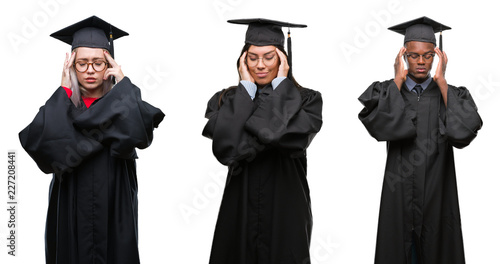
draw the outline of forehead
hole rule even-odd
[[[259,46],[251,45],[248,50],[248,53],[251,53],[259,55],[261,54],[265,54],[276,50],[276,47],[271,45],[267,46]]]
[[[78,47],[76,53],[76,59],[89,59],[100,58],[104,58],[104,54],[103,49],[99,48],[94,48],[82,47]]]
[[[433,51],[435,47],[433,43],[416,41],[410,41],[405,44],[408,53],[409,52],[413,52],[418,53],[423,52],[423,53],[431,51]]]

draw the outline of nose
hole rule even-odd
[[[425,64],[425,62],[423,56],[424,55],[419,55],[418,62],[417,60],[418,64]]]
[[[88,74],[92,74],[96,72],[95,71],[92,63],[89,63],[88,65],[87,72]]]
[[[266,67],[263,62],[263,58],[259,58],[256,66],[258,68],[264,68]]]

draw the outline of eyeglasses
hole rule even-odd
[[[413,60],[419,60],[421,56],[423,59],[423,60],[427,61],[431,59],[435,56],[435,53],[431,52],[421,55],[416,53],[406,53],[405,55]]]
[[[277,55],[274,51],[273,53],[264,55],[264,57],[259,57],[252,55],[247,55],[246,61],[248,66],[251,67],[256,67],[258,64],[260,59],[261,61],[262,59],[263,64],[268,67],[272,66],[275,63]]]
[[[74,64],[76,71],[80,72],[81,73],[85,73],[88,69],[90,64],[92,67],[96,72],[100,72],[104,70],[106,67],[108,63],[102,60],[98,60],[93,62],[79,61],[75,62]]]

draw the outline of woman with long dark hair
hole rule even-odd
[[[153,137],[153,129],[157,127],[164,117],[162,111],[141,100],[140,90],[123,73],[113,57],[113,40],[129,34],[94,16],[59,31],[50,35],[71,45],[72,55],[67,54],[63,69],[61,85],[40,110],[33,121],[19,134],[22,146],[34,160],[43,172],[53,174],[50,190],[49,204],[46,222],[46,263],[71,264],[105,263],[140,264],[138,248],[137,201],[136,148],[146,148],[151,144]]]
[[[245,44],[237,64],[240,77],[240,84],[218,92],[209,100],[206,115],[209,120],[203,131],[203,135],[213,140],[213,153],[221,163],[228,166],[229,170],[225,189],[214,236],[210,259],[210,263],[218,264],[283,263],[310,263],[309,252],[312,224],[309,190],[306,177],[307,172],[306,149],[322,125],[322,98],[319,92],[299,86],[292,76],[289,58],[284,50],[284,37],[281,27],[306,27],[304,26],[263,19],[251,19],[247,20],[232,20],[228,22],[248,25]]]

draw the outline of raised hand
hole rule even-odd
[[[238,70],[240,75],[241,80],[245,80],[254,83],[255,81],[252,76],[251,76],[247,66],[246,61],[247,51],[245,51],[242,55],[239,60],[239,66]]]
[[[447,56],[445,52],[440,50],[438,47],[435,47],[435,51],[439,58],[439,60],[433,80],[435,81],[440,89],[443,99],[446,107],[447,105],[447,97],[448,85],[446,80],[445,77],[446,68],[448,60]]]
[[[406,81],[406,77],[408,73],[408,70],[405,70],[403,56],[406,51],[406,47],[402,47],[399,52],[395,60],[394,68],[395,74],[394,81],[399,89],[400,91],[402,86],[405,81]]]
[[[106,71],[105,72],[103,79],[106,80],[111,76],[114,76],[116,80],[116,83],[120,82],[124,77],[124,75],[121,69],[121,66],[116,63],[116,62],[111,56],[108,51],[104,51],[104,54],[108,62],[108,67]]]
[[[435,49],[434,49],[439,58],[439,60],[434,77],[433,78],[435,82],[439,84],[441,82],[446,82],[445,77],[446,68],[448,60],[445,52],[440,50],[437,46]]]
[[[70,57],[68,53],[66,53],[66,55],[65,62],[63,68],[61,84],[61,86],[71,89],[71,85],[70,70],[73,65],[76,56],[74,51],[72,53]]]
[[[277,48],[276,47],[276,51],[280,59],[280,64],[278,72],[277,77],[287,77],[288,75],[289,68],[290,68],[288,64],[286,55],[280,50]]]

